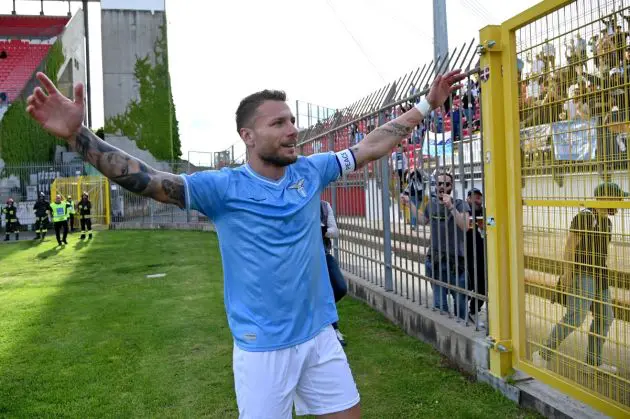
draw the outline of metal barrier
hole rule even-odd
[[[480,66],[485,80],[482,85],[485,178],[487,189],[487,215],[495,221],[487,234],[490,319],[490,338],[495,344],[491,354],[491,369],[495,375],[506,376],[515,367],[617,418],[630,416],[630,264],[630,218],[626,212],[630,204],[623,191],[630,190],[626,133],[630,132],[629,93],[630,48],[628,42],[630,1],[571,1],[547,0],[498,26],[489,26],[480,31]]]
[[[75,203],[79,201],[83,192],[87,191],[92,203],[92,217],[95,229],[102,228],[120,229],[137,228],[180,228],[206,230],[211,229],[211,224],[207,218],[196,211],[184,211],[173,205],[163,204],[142,196],[134,194],[121,188],[104,177],[90,165],[83,162],[7,165],[0,170],[0,206],[4,206],[8,198],[14,198],[18,211],[18,217],[22,229],[32,231],[35,224],[33,207],[41,191],[52,201],[58,192],[65,197],[72,195]],[[161,162],[158,169],[175,173],[191,173],[199,169],[186,163],[169,163]]]
[[[332,246],[343,269],[421,305],[438,310],[464,324],[481,329],[485,328],[486,306],[486,282],[483,206],[482,200],[473,212],[474,225],[457,226],[440,201],[442,188],[456,200],[459,211],[466,211],[466,202],[475,198],[476,192],[469,197],[469,192],[477,189],[481,198],[484,187],[481,159],[482,137],[480,133],[477,78],[475,42],[463,45],[437,64],[431,63],[415,70],[346,108],[317,119],[315,124],[300,131],[301,154],[305,155],[332,150],[338,151],[358,143],[375,128],[395,118],[420,100],[436,73],[456,68],[466,68],[469,75],[464,89],[450,99],[447,106],[437,110],[387,157],[339,180],[325,191],[322,198],[330,202],[341,234]]]
[[[65,201],[69,197],[71,197],[75,206],[82,198],[82,193],[87,193],[91,204],[91,218],[94,228],[99,228],[99,226],[109,226],[111,220],[110,197],[110,183],[108,179],[102,176],[78,176],[74,177],[61,177],[55,178],[51,184],[49,202],[54,202],[55,198],[58,194],[62,196]],[[78,227],[78,215],[75,219],[75,226],[69,227]]]

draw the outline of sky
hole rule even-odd
[[[237,2],[198,0],[166,0],[171,77],[184,158],[190,158],[193,163],[203,164],[210,156],[207,152],[222,150],[235,144],[236,156],[245,150],[236,131],[234,113],[241,99],[249,94],[266,88],[286,90],[290,107],[298,100],[330,108],[343,108],[404,74],[431,61],[433,57],[432,0],[389,0],[387,8],[382,0],[242,0]],[[446,0],[449,49],[477,38],[479,29],[489,24],[497,24],[538,2],[534,0],[509,1],[501,0]],[[103,125],[103,96],[100,30],[100,4],[89,3],[89,20],[91,41],[93,126],[97,128]],[[19,14],[39,14],[40,1],[17,0],[16,7]],[[68,9],[67,2],[45,2],[44,13],[51,15],[65,15]],[[10,13],[12,0],[0,0],[0,14]],[[142,6],[154,4],[160,0],[124,0]],[[81,2],[73,2],[72,11],[80,8]]]

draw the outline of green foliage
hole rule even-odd
[[[41,162],[51,161],[54,156],[55,145],[64,145],[62,140],[49,134],[38,125],[26,112],[26,104],[24,100],[16,100],[11,105],[0,122],[0,155],[6,163]],[[44,71],[56,84],[57,80],[57,74],[64,62],[64,58],[61,41],[59,39],[51,48],[44,64]]]
[[[138,84],[139,100],[132,100],[123,113],[107,119],[104,128],[106,133],[124,135],[135,141],[138,147],[150,151],[154,157],[160,160],[177,160],[181,155],[181,146],[175,109],[170,88],[170,75],[168,69],[168,58],[166,24],[164,23],[161,28],[161,33],[154,46],[155,65],[152,63],[149,56],[137,59],[134,70],[135,78]]]

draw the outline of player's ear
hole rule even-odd
[[[241,138],[247,146],[253,147],[254,145],[254,134],[252,129],[243,127],[239,130],[239,134]]]

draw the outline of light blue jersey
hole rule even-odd
[[[320,194],[325,187],[339,177],[343,168],[346,172],[350,165],[344,163],[350,154],[319,153],[309,157],[299,157],[294,164],[287,166],[284,177],[276,182],[257,174],[247,165],[234,169],[199,172],[192,175],[183,175],[186,186],[186,206],[206,214],[215,224],[218,233],[224,273],[224,299],[229,324],[237,345],[246,351],[266,351],[284,349],[310,340],[325,327],[338,320],[335,303],[327,269],[320,225]]]

